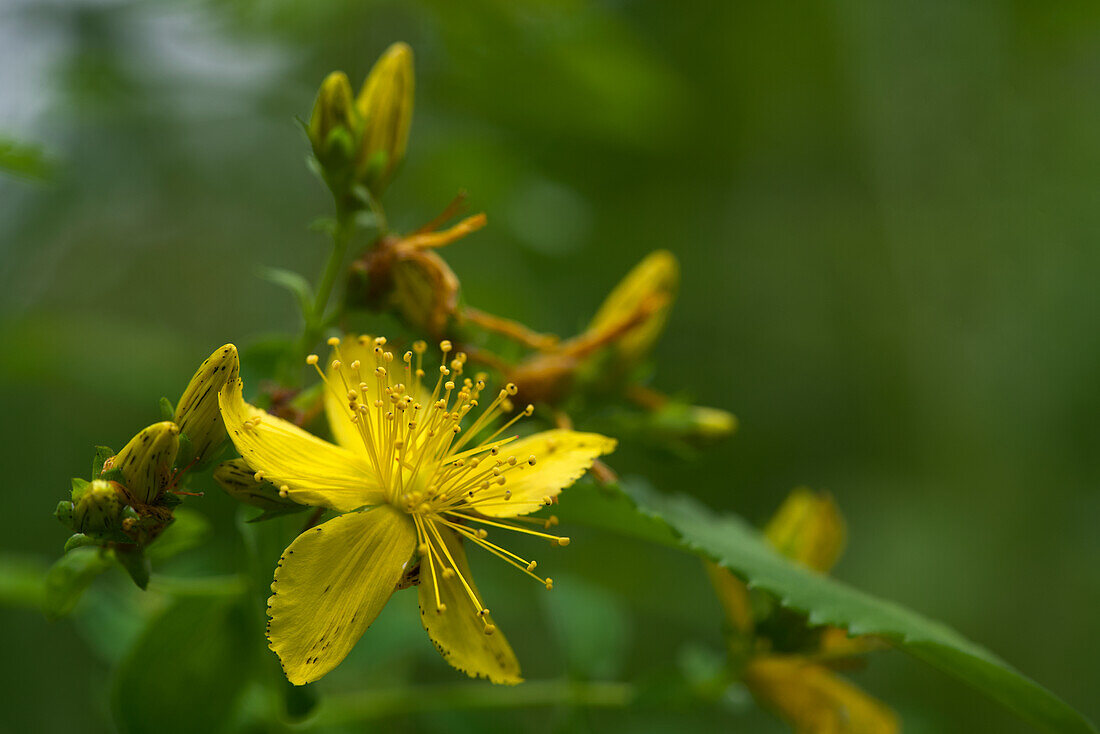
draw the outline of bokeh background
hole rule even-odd
[[[308,117],[317,84],[333,68],[360,79],[389,42],[405,39],[416,51],[417,105],[408,160],[385,201],[392,221],[407,230],[430,218],[461,188],[491,226],[446,251],[471,303],[565,335],[582,326],[610,287],[647,251],[669,248],[682,260],[683,289],[656,355],[656,386],[738,414],[739,435],[692,462],[627,447],[611,464],[761,523],[796,484],[830,489],[849,519],[851,542],[837,576],[949,623],[1099,719],[1100,474],[1096,460],[1100,434],[1100,247],[1100,9],[1093,3],[801,0],[789,3],[526,0],[395,2],[4,0],[0,4],[0,134],[43,145],[53,164],[46,183],[0,175],[0,453],[3,469],[0,731],[111,731],[106,700],[111,670],[138,634],[148,605],[115,574],[97,582],[71,619],[52,623],[16,603],[19,580],[58,557],[66,534],[50,514],[72,476],[85,475],[93,444],[119,445],[155,418],[157,397],[178,394],[197,363],[218,345],[294,330],[292,299],[254,275],[261,264],[316,274],[327,245],[307,224],[330,209],[324,190],[303,165],[308,147],[294,116]],[[478,577],[518,652],[529,678],[652,679],[703,666],[721,654],[720,617],[696,561],[593,534],[551,560],[577,591],[552,600],[490,563]],[[398,715],[376,722],[386,730],[558,729],[783,731],[772,719],[729,701],[680,709],[573,711],[544,709]],[[902,654],[888,652],[854,678],[896,708],[910,732],[1027,731],[994,705]],[[391,606],[324,690],[355,691],[384,682],[457,680],[426,641],[407,599]],[[212,519],[211,543],[182,557],[180,571],[232,571],[238,549],[231,501],[214,491],[189,505]]]

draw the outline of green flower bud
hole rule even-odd
[[[151,425],[140,432],[115,456],[107,460],[104,465],[104,470],[118,470],[121,474],[124,485],[132,501],[144,504],[150,504],[157,500],[168,486],[172,477],[172,468],[179,450],[179,429],[175,423],[166,421]]]
[[[380,194],[405,155],[413,112],[414,86],[413,56],[411,48],[406,43],[395,43],[389,47],[372,68],[356,101],[358,112],[363,122],[362,137],[356,161],[358,179],[375,195]]]
[[[309,126],[309,137],[318,160],[328,169],[350,162],[354,157],[361,126],[360,118],[354,102],[352,89],[346,74],[338,71],[330,73],[322,83],[313,110]]]
[[[181,433],[186,434],[193,448],[193,458],[196,463],[208,458],[225,440],[226,433],[218,405],[218,394],[224,385],[237,380],[239,373],[239,359],[236,347],[231,343],[221,347],[202,363],[181,397],[176,408],[174,421]]]
[[[724,410],[702,406],[690,405],[670,400],[655,411],[652,417],[653,423],[658,432],[700,444],[706,444],[728,437],[736,430],[738,423],[736,416]]]
[[[834,566],[843,551],[846,541],[846,531],[843,517],[831,496],[825,492],[815,492],[806,488],[799,488],[792,491],[765,528],[765,535],[774,548],[785,556],[819,572],[826,572]]]
[[[115,534],[122,529],[123,511],[127,498],[117,483],[101,480],[95,480],[89,484],[72,510],[72,527],[76,532],[92,537],[98,537]]]
[[[72,528],[73,524],[74,503],[70,501],[60,501],[56,507],[54,515],[61,523],[67,527]]]

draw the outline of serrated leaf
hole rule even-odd
[[[254,658],[251,634],[244,611],[237,602],[225,598],[180,598],[162,614],[151,621],[116,669],[112,683],[111,706],[117,728],[123,734],[142,732],[216,732],[226,729]]]
[[[259,270],[260,277],[275,285],[279,286],[289,291],[296,299],[303,318],[308,322],[312,315],[313,305],[313,296],[311,284],[302,275],[283,269],[267,267]]]
[[[963,681],[1044,731],[1072,734],[1097,734],[1093,725],[1060,698],[1022,674],[990,652],[947,627],[892,602],[881,600],[836,580],[800,567],[776,553],[756,530],[734,515],[718,515],[688,496],[667,496],[636,484],[629,485],[630,496],[612,488],[600,488],[582,482],[563,494],[556,512],[563,521],[581,523],[694,553],[725,567],[750,585],[775,595],[784,606],[808,615],[811,624],[837,626],[859,635],[875,635],[891,642],[894,646]]]
[[[54,618],[66,615],[72,610],[89,584],[111,565],[111,559],[98,548],[85,547],[75,549],[58,559],[46,574],[43,609],[47,616]]]

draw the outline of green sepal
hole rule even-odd
[[[108,481],[119,483],[124,485],[124,480],[125,478],[120,469],[110,469],[101,472],[98,478]]]
[[[74,503],[79,501],[80,498],[89,485],[90,482],[81,478],[72,478],[72,482],[71,499]]]
[[[174,467],[178,469],[183,469],[187,468],[194,458],[194,444],[186,433],[180,433],[179,438],[179,448],[175,462]]]
[[[114,450],[106,446],[96,446],[93,458],[91,478],[94,479],[99,478],[103,470],[104,463],[108,459],[116,454]]]
[[[75,533],[66,541],[63,552],[68,553],[77,548],[103,544],[100,540],[81,533]]]
[[[161,397],[158,404],[162,419],[166,421],[173,421],[175,417],[175,407],[171,401],[166,397]]]
[[[147,587],[151,572],[151,564],[140,547],[133,546],[115,547],[114,552],[115,557],[119,563],[127,572],[138,587],[144,591]]]

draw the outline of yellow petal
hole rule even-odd
[[[239,378],[239,361],[237,349],[233,344],[225,344],[208,357],[199,367],[180,399],[176,408],[174,420],[182,434],[186,434],[192,445],[196,461],[208,458],[210,453],[220,447],[226,435],[218,404],[218,394],[224,386]]]
[[[769,541],[782,554],[819,572],[825,572],[833,567],[843,551],[846,540],[845,524],[837,506],[828,493],[816,492],[806,488],[798,488],[791,493],[767,525],[764,532]]]
[[[348,402],[338,391],[346,388],[338,372],[331,368],[332,360],[337,358],[335,352],[327,368],[328,385],[324,391],[324,407],[329,426],[334,439],[340,446],[368,460],[367,450],[358,428],[350,421],[351,414]],[[362,344],[354,337],[343,339],[338,349],[339,358],[346,366],[357,360],[363,363],[362,374],[369,375],[374,367],[374,354],[371,348]],[[356,389],[359,385],[350,385]]]
[[[269,624],[267,634],[270,648],[278,655],[290,683],[300,685],[317,680],[338,665],[346,656],[387,602],[401,577],[416,545],[416,533],[410,517],[385,504],[371,510],[343,515],[303,533],[286,549],[276,570],[268,607]]]
[[[383,493],[375,471],[362,457],[315,437],[287,421],[277,418],[243,401],[241,380],[225,386],[219,395],[220,408],[229,436],[241,455],[252,469],[262,473],[262,478],[278,487],[286,487],[288,496],[300,503],[328,507],[343,512],[383,501]]]
[[[635,361],[646,356],[663,330],[671,304],[677,293],[679,281],[679,267],[675,256],[663,249],[649,254],[629,272],[608,296],[589,325],[589,332],[596,333],[615,330],[626,322],[641,318],[640,322],[617,340],[615,350],[626,360]]]
[[[502,448],[500,455],[504,457],[515,456],[520,463],[532,456],[536,457],[535,464],[508,473],[506,483],[502,488],[512,493],[507,501],[489,500],[472,506],[481,514],[493,517],[509,517],[531,513],[543,506],[545,497],[553,498],[583,475],[599,456],[612,452],[617,444],[616,440],[599,434],[557,429],[539,433],[513,442]]]
[[[746,666],[743,680],[757,700],[791,725],[796,734],[893,734],[899,731],[899,724],[895,715],[889,708],[826,668],[795,657],[767,656],[755,659]]]
[[[488,635],[484,632],[486,623],[493,624],[491,617],[479,618],[466,590],[457,574],[448,579],[444,579],[437,564],[434,574],[427,559],[421,559],[419,601],[422,624],[442,656],[450,665],[472,677],[484,677],[495,683],[512,685],[521,682],[519,663],[506,639],[499,629]],[[469,586],[480,600],[480,595],[473,581],[462,544],[452,530],[437,526],[451,557]],[[439,598],[446,610],[438,613],[435,592],[438,584]]]

